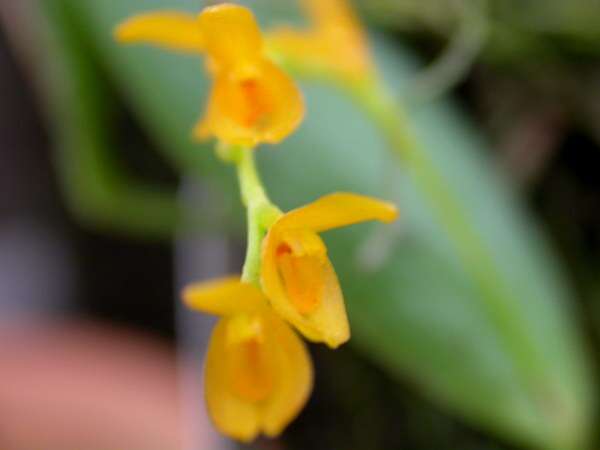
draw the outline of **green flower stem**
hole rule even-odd
[[[468,214],[417,138],[412,128],[406,113],[394,100],[394,96],[389,94],[383,85],[377,81],[371,81],[352,86],[350,90],[353,98],[367,113],[389,142],[390,147],[400,159],[409,174],[428,200],[442,226],[445,228],[468,274],[475,280],[490,317],[497,327],[505,343],[518,358],[518,364],[528,380],[525,387],[530,389],[540,365],[539,356],[529,343],[527,327],[511,309],[511,304],[505,300],[513,295],[502,281],[503,277],[492,256],[469,219]]]
[[[221,155],[235,163],[239,182],[242,201],[247,209],[247,219],[248,235],[247,250],[242,273],[242,281],[259,285],[261,261],[261,246],[263,238],[270,227],[283,213],[269,200],[257,170],[254,157],[254,150],[245,148],[230,148],[221,151]],[[222,153],[227,153],[226,157]]]

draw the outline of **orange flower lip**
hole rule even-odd
[[[292,328],[271,310],[263,293],[257,287],[240,281],[238,277],[230,277],[203,283],[195,283],[185,289],[183,295],[185,303],[191,308],[222,316],[212,333],[205,363],[205,395],[209,414],[216,427],[224,434],[245,442],[251,441],[261,433],[275,437],[294,419],[306,403],[312,389],[313,377],[312,363],[305,345]]]
[[[272,306],[276,312],[293,325],[308,339],[318,342],[324,342],[334,348],[346,342],[351,336],[342,293],[333,267],[327,256],[327,248],[317,233],[329,229],[369,220],[392,221],[397,217],[397,209],[391,204],[367,197],[348,193],[337,193],[323,197],[308,205],[286,213],[273,224],[263,242],[261,273],[261,284]]]
[[[256,79],[247,79],[239,83],[247,103],[247,110],[242,121],[249,127],[254,126],[272,112],[273,108],[269,101],[261,90],[262,86],[258,83]]]
[[[288,253],[280,255],[277,259],[277,263],[280,275],[287,294],[288,294],[298,312],[302,315],[306,315],[314,312],[321,302],[323,285],[324,285],[323,272],[322,268],[324,261],[318,258],[308,256],[296,257]]]
[[[287,294],[300,314],[304,316],[315,311],[321,302],[325,280],[324,269],[327,263],[326,254],[327,250],[323,242],[316,234],[302,230],[291,230],[283,234],[280,245],[276,248],[276,261],[280,277]]]
[[[168,11],[143,14],[129,19],[116,28],[115,35],[117,40],[124,43],[145,42],[181,51],[207,54],[207,69],[213,79],[213,86],[204,118],[196,125],[193,135],[200,140],[213,137],[224,143],[235,146],[254,147],[262,143],[278,143],[295,130],[300,124],[304,116],[304,103],[300,91],[291,79],[265,56],[262,34],[251,11],[239,5],[222,4],[206,8],[197,16]]]
[[[229,370],[232,375],[231,386],[232,384],[232,391],[248,402],[256,403],[264,400],[268,398],[272,392],[274,383],[273,376],[266,363],[267,356],[265,355],[266,349],[255,340],[250,340],[230,355],[230,366]]]
[[[269,364],[265,339],[264,321],[260,315],[249,316],[237,316],[229,321],[228,334],[236,335],[231,339],[228,335],[227,353],[223,356],[227,358],[227,374],[230,390],[242,400],[252,403],[260,402],[269,398],[273,391],[274,385],[273,369]]]

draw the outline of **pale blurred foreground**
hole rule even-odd
[[[2,378],[0,385],[0,415],[2,448],[6,450],[112,449],[121,448],[131,450],[157,450],[181,448],[181,422],[179,412],[176,366],[173,353],[161,343],[140,334],[83,322],[33,323],[26,325],[0,327],[0,371]]]

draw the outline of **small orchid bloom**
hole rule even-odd
[[[268,43],[272,51],[292,63],[317,74],[333,76],[352,81],[365,79],[372,75],[373,68],[366,35],[353,11],[346,0],[299,0],[311,23],[305,30],[300,30],[287,26],[278,28],[269,33],[267,37]]]
[[[342,293],[335,271],[327,256],[327,248],[317,233],[335,228],[370,220],[390,222],[397,218],[397,208],[392,204],[368,197],[347,193],[336,193],[323,197],[312,203],[284,214],[270,228],[263,242],[261,272],[261,285],[275,311],[294,326],[309,340],[327,343],[330,347],[334,348],[349,340],[350,331]]]
[[[298,414],[304,406],[312,390],[313,376],[312,364],[305,344],[291,328],[273,312],[264,295],[256,286],[241,282],[238,278],[232,277],[204,283],[192,284],[183,291],[183,299],[190,308],[221,316],[212,333],[205,363],[205,397],[209,414],[216,428],[229,437],[246,442],[254,440],[261,432],[270,437],[277,436]]]
[[[206,54],[206,68],[214,81],[205,116],[194,129],[194,136],[200,140],[214,137],[225,144],[252,148],[262,143],[278,143],[299,127],[304,115],[304,105],[301,93],[293,81],[266,57],[261,32],[251,11],[244,7],[227,3],[205,8],[198,16],[172,11],[152,12],[136,16],[119,25],[114,34],[120,43],[135,43],[144,42],[180,51]]]

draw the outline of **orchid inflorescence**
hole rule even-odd
[[[198,16],[172,11],[153,12],[135,16],[118,26],[115,37],[122,43],[146,42],[176,50],[202,54],[213,83],[205,115],[194,129],[193,136],[200,140],[215,138],[218,156],[236,166],[242,199],[248,213],[248,247],[242,275],[193,284],[184,289],[183,298],[188,307],[221,317],[212,334],[205,363],[205,395],[208,412],[215,426],[223,433],[238,440],[249,441],[261,433],[276,437],[296,417],[305,404],[312,389],[313,371],[309,353],[294,328],[310,341],[324,343],[334,349],[350,339],[350,330],[341,288],[319,232],[370,220],[393,222],[398,214],[394,205],[372,198],[350,193],[335,193],[324,196],[312,203],[284,213],[268,197],[257,170],[253,152],[261,143],[277,144],[297,129],[305,114],[302,94],[292,79],[276,63],[277,55],[302,65],[309,71],[354,82],[371,79],[373,71],[365,39],[357,21],[343,0],[304,0],[304,5],[314,24],[304,32],[280,27],[264,38],[251,11],[245,7],[227,3],[205,8]]]

